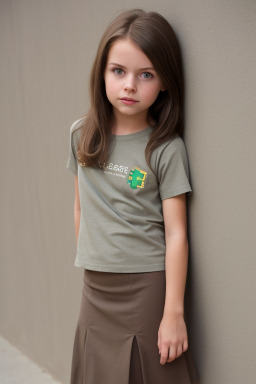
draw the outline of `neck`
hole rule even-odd
[[[112,131],[113,134],[127,134],[135,132],[142,130],[146,128],[150,125],[148,121],[147,120],[147,115],[144,113],[143,115],[137,116],[132,116],[122,115],[118,113],[114,113],[114,121]]]

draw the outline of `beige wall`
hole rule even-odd
[[[255,215],[255,166],[256,160],[255,101],[256,77],[255,73],[256,5],[254,0],[183,1],[165,0],[158,3],[152,0],[132,1],[81,1],[56,0],[50,1],[16,0],[0,0],[1,96],[1,145],[0,149],[1,171],[1,196],[0,333],[65,384],[69,381],[74,332],[78,316],[82,285],[82,270],[73,266],[75,254],[75,238],[73,220],[74,178],[65,167],[68,153],[69,128],[72,122],[84,114],[88,106],[88,76],[98,43],[105,26],[120,10],[137,7],[160,12],[170,21],[180,38],[185,64],[186,86],[186,132],[184,137],[189,157],[193,194],[189,201],[188,231],[190,244],[189,276],[187,285],[186,302],[190,312],[188,323],[189,339],[202,384],[230,384],[253,383],[255,379],[255,298]]]

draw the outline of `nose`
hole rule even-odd
[[[124,84],[124,90],[128,92],[135,92],[137,88],[136,87],[136,83],[134,78],[133,75],[129,75],[131,76],[127,76]]]

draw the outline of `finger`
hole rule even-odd
[[[164,365],[165,364],[168,357],[168,347],[166,346],[162,346],[161,352],[160,363],[160,364]]]
[[[175,345],[171,345],[169,348],[169,352],[168,357],[169,362],[174,361],[177,356],[177,349]]]
[[[184,340],[183,345],[183,352],[185,352],[188,348],[188,340],[186,340],[188,339]]]
[[[169,349],[168,351],[168,357],[167,362],[170,363],[171,361],[170,357],[169,356]]]
[[[161,338],[159,334],[158,339],[157,345],[159,353],[160,355],[161,352]]]
[[[181,356],[183,352],[183,345],[184,344],[180,343],[179,344],[177,347],[177,357]]]

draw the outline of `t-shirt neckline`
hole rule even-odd
[[[111,134],[112,139],[114,139],[118,141],[124,141],[137,139],[137,138],[146,136],[153,128],[150,126],[146,127],[148,128],[143,129],[143,130],[128,134],[123,135],[119,135]]]

